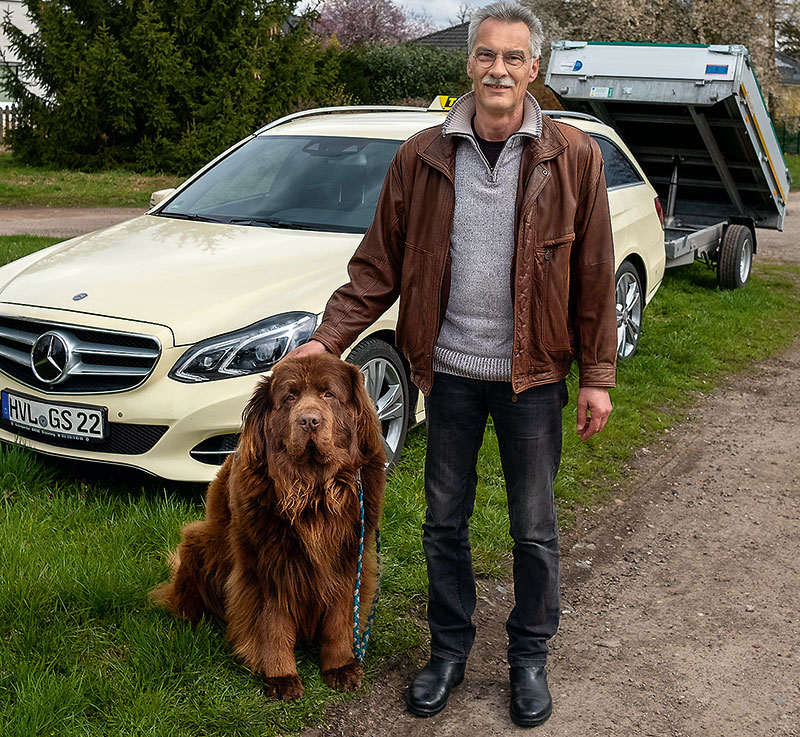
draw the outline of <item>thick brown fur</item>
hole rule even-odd
[[[288,700],[301,697],[304,690],[296,669],[294,649],[297,640],[311,640],[319,645],[323,681],[335,689],[354,690],[362,684],[363,672],[353,655],[352,622],[360,527],[357,475],[360,470],[364,494],[366,535],[359,611],[369,613],[377,587],[375,536],[381,513],[385,480],[385,455],[380,425],[359,369],[327,354],[281,361],[256,390],[245,411],[243,429],[236,453],[228,458],[207,490],[205,519],[185,526],[179,548],[171,557],[172,579],[150,592],[156,603],[196,624],[204,617],[224,623],[231,646],[251,670],[262,676],[267,696]]]

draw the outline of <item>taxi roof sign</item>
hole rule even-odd
[[[433,99],[428,108],[428,111],[449,111],[457,99],[457,96],[439,95]]]

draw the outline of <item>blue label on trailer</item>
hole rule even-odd
[[[727,74],[729,67],[728,65],[707,65],[705,73],[708,74]]]

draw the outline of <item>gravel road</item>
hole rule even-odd
[[[543,737],[615,736],[800,737],[800,501],[796,419],[800,414],[800,343],[787,352],[733,378],[727,386],[700,400],[688,421],[636,455],[614,497],[564,537],[562,563],[562,626],[553,643],[549,672],[554,701],[553,717],[534,733]],[[478,635],[464,683],[455,690],[445,711],[431,719],[418,719],[404,712],[403,694],[409,679],[427,657],[422,651],[390,664],[372,681],[371,692],[329,711],[327,727],[307,731],[305,737],[458,735],[468,737],[518,734],[508,716],[504,621],[511,606],[507,583],[479,582]],[[0,209],[0,234],[17,232],[68,236],[112,224],[142,211]],[[800,263],[800,193],[792,193],[786,230],[782,234],[760,233],[758,258]]]
[[[69,238],[111,226],[145,213],[144,208],[72,208],[0,207],[0,235],[14,235],[23,234],[53,237]]]

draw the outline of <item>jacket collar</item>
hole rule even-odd
[[[557,124],[547,116],[541,115],[541,134],[538,138],[528,135],[524,137],[523,162],[524,166],[534,166],[543,161],[554,158],[567,148],[568,141],[558,128]],[[450,114],[439,128],[441,132],[437,135],[431,135],[429,141],[418,149],[418,153],[424,161],[441,171],[453,182],[455,175],[455,160],[456,142],[453,135],[449,135],[444,132],[444,126],[450,117]],[[469,135],[471,135],[471,116],[468,120]],[[429,129],[432,133],[437,129]],[[468,93],[465,97],[472,94]]]
[[[474,92],[470,91],[458,99],[453,105],[442,126],[442,135],[447,136],[455,134],[465,135],[474,138],[472,122],[476,109],[476,105],[474,97]],[[511,135],[522,135],[534,138],[540,138],[542,131],[542,113],[539,104],[531,94],[526,91],[523,103],[523,120],[519,130]]]

